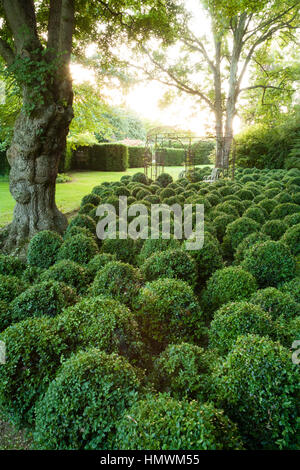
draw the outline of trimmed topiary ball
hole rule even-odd
[[[286,292],[293,296],[296,301],[296,302],[300,303],[300,277],[296,277],[290,281],[282,284],[278,286],[278,289],[283,292]]]
[[[57,256],[57,260],[70,260],[83,265],[87,264],[98,252],[98,247],[95,241],[91,238],[81,234],[79,234],[66,239],[60,249]]]
[[[199,399],[199,401],[205,401],[207,390],[206,383],[208,379],[211,365],[210,356],[199,346],[187,343],[170,344],[154,361],[151,377],[158,391],[170,393],[173,397],[179,400],[184,398],[193,399]]]
[[[204,241],[204,245],[202,249],[198,250],[192,250],[188,252],[193,259],[195,260],[197,268],[198,276],[198,280],[201,283],[205,283],[207,280],[215,271],[224,267],[223,259],[220,253],[220,249],[218,243],[209,239]]]
[[[131,363],[138,364],[142,364],[144,359],[144,349],[137,323],[131,311],[124,305],[108,296],[100,295],[102,296],[85,298],[75,305],[65,310],[59,318],[60,327],[76,332],[77,342],[84,348],[91,346],[96,347],[108,353],[117,353],[126,357]]]
[[[159,252],[165,251],[170,249],[171,250],[180,249],[180,244],[179,240],[172,238],[168,239],[164,239],[160,237],[161,238],[155,239],[149,238],[145,240],[142,247],[137,259],[139,264],[143,264],[152,254]]]
[[[33,284],[40,281],[40,277],[45,270],[41,268],[39,268],[35,266],[31,266],[27,265],[27,267],[23,273],[21,278],[22,280],[23,281],[28,284]]]
[[[116,257],[114,254],[106,253],[102,253],[97,255],[88,262],[87,269],[88,273],[92,279],[94,279],[96,275],[107,263],[111,262],[116,261]]]
[[[87,215],[81,214],[80,214],[71,219],[71,220],[68,226],[67,231],[71,230],[71,228],[76,227],[80,227],[88,229],[92,235],[96,235],[96,223],[92,218]]]
[[[226,355],[231,350],[239,336],[250,333],[262,336],[274,336],[274,325],[272,321],[272,317],[260,307],[248,302],[237,302],[229,303],[220,308],[214,315],[213,319],[210,325],[209,334],[209,346],[222,355]]]
[[[290,227],[295,225],[300,224],[300,213],[297,213],[289,215],[284,218],[284,222]]]
[[[274,287],[270,287],[265,289],[259,290],[253,294],[250,300],[253,304],[259,305],[262,309],[269,313],[274,320],[275,320],[282,316],[286,319],[290,319],[294,318],[298,315],[300,315],[300,304],[296,302],[292,295],[287,292],[282,292]]]
[[[1,255],[0,253],[0,274],[3,275],[13,276],[18,277],[22,277],[23,274],[26,268],[26,263],[18,258],[13,256]]]
[[[298,224],[293,226],[288,229],[285,233],[281,239],[281,240],[284,244],[288,246],[291,252],[294,256],[300,254],[300,223]]]
[[[123,303],[131,307],[133,304],[143,282],[143,279],[139,270],[128,264],[118,261],[110,262],[105,265],[102,270],[98,272],[90,289],[90,294],[94,296],[103,295],[109,295]]]
[[[201,404],[195,401],[177,401],[164,393],[157,396],[149,396],[133,405],[125,414],[117,426],[116,442],[115,448],[122,450],[188,450],[210,450],[243,449],[236,425],[223,415],[223,411],[215,409],[211,404]]]
[[[171,278],[184,280],[193,287],[195,286],[197,279],[197,270],[196,263],[192,257],[184,250],[179,249],[177,250],[167,250],[159,253],[155,253],[147,259],[141,268],[143,274],[146,280],[151,281],[163,278]]]
[[[300,206],[296,204],[292,203],[283,203],[285,204],[280,204],[274,208],[272,212],[271,211],[270,219],[282,219],[289,215],[296,213],[300,213]]]
[[[295,443],[297,432],[297,420],[299,401],[299,387],[300,379],[298,366],[293,364],[289,350],[267,338],[253,335],[239,337],[235,345],[226,358],[217,368],[213,377],[215,381],[217,404],[224,409],[226,414],[237,424],[248,446],[253,449],[279,449],[290,448]]]
[[[206,290],[204,292],[203,301],[209,312],[216,310],[226,303],[249,299],[252,293],[257,290],[257,285],[254,277],[248,272],[239,267],[226,267],[215,272],[208,281]]]
[[[246,254],[242,266],[254,276],[261,287],[276,286],[281,283],[291,280],[295,275],[296,263],[288,248],[282,242],[269,241],[255,244]]]
[[[113,445],[116,424],[127,409],[137,400],[138,394],[142,389],[140,375],[124,358],[115,354],[109,355],[102,351],[95,349],[90,349],[86,351],[82,351],[72,357],[63,364],[56,378],[50,385],[44,397],[37,405],[35,441],[40,449],[48,450],[95,449],[112,449]]]
[[[70,260],[62,260],[51,267],[40,276],[42,281],[48,281],[52,280],[64,283],[76,289],[79,294],[85,293],[88,283],[89,285],[90,279],[89,274],[86,268],[81,265]]]
[[[141,183],[147,185],[148,183],[148,179],[146,175],[143,173],[139,172],[135,174],[132,177],[131,181],[134,182]]]
[[[90,230],[85,227],[73,226],[69,226],[66,231],[64,235],[64,240],[65,240],[73,236],[80,234],[82,234],[93,239],[94,240],[98,240],[96,236],[96,233],[92,234]]]
[[[122,239],[118,238],[118,233],[117,238],[113,239],[108,238],[103,241],[101,248],[101,253],[108,253],[116,256],[118,260],[125,263],[134,264],[134,262],[140,247],[140,241],[133,240],[132,238]]]
[[[270,237],[262,232],[258,233],[254,232],[244,239],[238,246],[235,252],[234,256],[235,260],[235,264],[240,264],[243,260],[246,254],[250,248],[259,242],[262,242],[270,240]]]
[[[266,220],[266,212],[261,208],[257,206],[254,206],[250,207],[244,212],[243,217],[246,217],[252,219],[259,224],[264,224]]]
[[[191,287],[182,280],[172,279],[160,279],[151,283],[147,283],[145,287],[141,289],[136,303],[137,317],[139,323],[144,337],[151,346],[154,352],[159,352],[163,349],[170,343],[176,343],[184,341],[190,342],[200,338],[203,334],[202,315],[200,307]]]
[[[216,229],[217,233],[218,241],[219,239],[220,243],[225,235],[227,227],[230,223],[234,222],[235,218],[234,216],[226,214],[222,215],[218,215],[213,219],[213,223]]]
[[[34,266],[47,269],[56,262],[57,254],[63,242],[63,240],[61,236],[55,232],[46,230],[38,233],[31,239],[28,247],[27,258],[28,264]]]
[[[275,219],[273,220],[267,221],[262,227],[261,231],[265,234],[269,236],[272,240],[277,241],[279,240],[286,231],[288,227],[286,223],[284,221]]]
[[[174,181],[173,180],[172,176],[166,173],[162,173],[157,177],[156,182],[157,183],[162,187],[165,188],[170,184]]]
[[[0,275],[0,300],[5,301],[3,302],[10,303],[15,298],[28,288],[28,284],[25,282],[14,276],[10,276]]]
[[[5,302],[1,300],[0,301],[0,333],[8,327],[10,322],[10,312],[9,305]]]
[[[246,217],[242,217],[229,224],[227,227],[224,239],[224,243],[226,243],[230,246],[233,251],[237,249],[238,245],[249,235],[254,232],[259,232],[261,226],[257,222],[252,219]]]
[[[74,304],[78,300],[74,291],[69,287],[64,284],[52,280],[42,282],[31,287],[17,297],[11,304],[10,309],[11,319],[10,324],[24,320],[30,317],[36,317],[47,316],[54,317],[61,313],[64,308]]]
[[[86,206],[84,205],[90,204],[94,206],[98,206],[100,204],[101,200],[100,196],[94,193],[92,193],[83,197],[81,201],[81,207]]]

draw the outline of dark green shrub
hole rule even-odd
[[[106,253],[102,253],[97,255],[88,262],[87,269],[88,273],[92,279],[94,279],[97,273],[108,263],[114,261],[116,261],[116,257],[114,254]]]
[[[243,260],[246,254],[250,248],[259,242],[262,242],[270,240],[270,237],[262,232],[258,233],[257,234],[256,232],[251,234],[242,241],[238,246],[235,252],[234,256],[235,260],[235,264],[240,264]]]
[[[206,291],[205,290],[203,300],[210,312],[216,310],[226,303],[249,299],[252,293],[257,290],[257,285],[254,277],[248,272],[238,267],[226,267],[215,272],[208,281]]]
[[[296,263],[288,248],[282,242],[267,241],[266,242],[258,243],[253,246],[249,250],[245,255],[245,257],[242,266],[255,277],[260,287],[276,286],[280,283],[291,280],[295,275]]]
[[[196,263],[192,257],[184,250],[178,249],[176,250],[167,250],[162,252],[156,253],[149,257],[141,267],[141,270],[146,280],[151,281],[161,278],[172,278],[184,280],[192,286],[195,286],[197,279],[197,270]]]
[[[62,237],[55,232],[46,230],[38,233],[31,239],[28,247],[27,258],[29,265],[35,266],[46,269],[50,267],[56,260],[57,254],[63,242]]]
[[[125,186],[121,186],[116,188],[115,188],[114,192],[115,196],[120,197],[120,196],[124,196],[129,197],[131,193],[130,192]]]
[[[295,317],[300,314],[300,304],[296,302],[292,295],[287,292],[282,292],[274,288],[270,287],[258,291],[252,295],[250,301],[254,304],[258,305],[264,310],[270,314],[275,321],[278,317],[282,316],[286,319],[291,319]]]
[[[273,199],[269,199],[265,198],[257,204],[258,206],[263,208],[263,209],[267,211],[268,215],[269,214],[277,207],[277,204],[275,200]]]
[[[82,214],[80,214],[71,219],[71,220],[68,226],[67,231],[71,230],[71,228],[76,227],[82,227],[87,229],[91,232],[92,236],[96,234],[96,224],[94,220],[90,217],[86,215]]]
[[[84,205],[90,204],[94,206],[98,206],[100,204],[101,200],[100,196],[94,193],[90,193],[82,198],[81,203],[81,207],[86,206]]]
[[[143,188],[139,189],[135,195],[136,199],[140,202],[141,201],[146,197],[152,194],[149,190],[145,188]]]
[[[80,264],[86,264],[98,253],[98,248],[96,242],[91,238],[81,234],[78,234],[66,239],[60,249],[57,256],[57,260],[70,260],[76,262]]]
[[[227,227],[230,223],[234,222],[235,218],[235,216],[227,214],[221,215],[221,214],[216,216],[213,220],[213,222],[217,232],[217,236],[220,242],[221,241],[222,241],[226,231]]]
[[[76,339],[82,348],[92,346],[109,353],[117,353],[124,356],[131,362],[135,364],[141,364],[144,357],[143,353],[144,349],[137,323],[131,311],[124,305],[110,297],[102,295],[101,296],[85,298],[74,306],[67,309],[64,312],[59,318],[59,322],[62,328],[66,328],[70,331],[76,332]]]
[[[278,203],[280,204],[284,203],[288,203],[293,202],[292,199],[292,198],[288,192],[284,191],[280,192],[275,198]]]
[[[244,212],[243,217],[246,217],[252,219],[258,223],[260,224],[264,224],[265,222],[265,218],[266,212],[259,207],[257,206],[254,206],[250,207]]]
[[[97,240],[96,233],[97,232],[93,233],[88,229],[86,227],[72,226],[71,228],[69,225],[64,235],[64,240],[65,240],[71,237],[79,234],[84,235],[93,239],[93,240]]]
[[[236,192],[236,196],[237,196],[243,201],[248,200],[252,201],[254,198],[254,194],[250,190],[244,189],[242,189]]]
[[[155,239],[149,238],[145,240],[138,256],[138,263],[143,264],[152,254],[168,250],[175,250],[180,248],[180,242],[176,239],[172,238],[168,239],[164,239],[160,237],[161,238]]]
[[[291,252],[294,256],[298,255],[300,252],[300,223],[298,224],[293,226],[288,229],[285,233],[281,239],[281,242],[288,246]]]
[[[201,283],[205,283],[210,276],[211,276],[213,272],[224,267],[224,263],[220,251],[218,244],[214,241],[208,239],[204,241],[204,245],[202,249],[189,251],[190,256],[195,260],[198,274],[198,279]]]
[[[291,281],[284,283],[278,286],[278,289],[282,291],[282,292],[286,292],[293,296],[295,298],[296,302],[300,303],[300,277],[296,277],[296,278],[291,280]]]
[[[20,426],[32,426],[34,422],[34,409],[36,401],[46,391],[50,381],[55,377],[56,372],[60,365],[62,357],[68,355],[73,351],[76,344],[76,338],[70,339],[70,332],[60,327],[57,322],[57,318],[43,317],[39,318],[32,318],[13,325],[6,329],[0,336],[0,340],[6,344],[6,364],[0,367],[0,401],[1,411],[7,419]]]
[[[27,266],[21,277],[22,281],[23,281],[28,284],[33,284],[39,281],[41,275],[45,270],[41,268],[39,268],[35,266],[31,266],[27,265]]]
[[[226,201],[217,205],[215,208],[216,211],[222,212],[235,217],[236,218],[240,217],[239,216],[239,212],[235,205],[230,202],[232,201]]]
[[[146,175],[144,173],[138,172],[132,176],[132,182],[142,183],[143,184],[147,185],[148,183],[148,179]]]
[[[187,343],[171,344],[154,360],[153,367],[153,371],[151,377],[158,391],[170,393],[173,397],[179,400],[184,398],[193,399],[197,399],[200,401],[205,401],[207,391],[206,384],[211,365],[209,356],[201,347]]]
[[[176,194],[174,190],[168,187],[164,188],[160,193],[160,199],[162,200],[176,195]]]
[[[136,304],[137,312],[137,316],[143,335],[150,344],[153,350],[159,352],[163,349],[170,343],[176,343],[185,341],[189,342],[201,337],[203,332],[202,323],[202,314],[200,307],[191,287],[182,280],[172,279],[161,279],[147,284],[140,291]]]
[[[130,265],[119,261],[114,262],[110,262],[105,265],[102,270],[98,272],[90,289],[90,294],[94,296],[102,295],[102,294],[111,296],[115,299],[131,307],[138,293],[143,281],[142,277],[139,271]]]
[[[162,148],[164,149],[159,149],[157,152],[156,159],[157,157],[163,162],[164,166],[180,166],[184,163],[185,157],[185,150],[182,148]]]
[[[112,449],[116,424],[126,409],[134,404],[142,387],[139,374],[125,359],[115,354],[109,355],[102,351],[95,349],[91,349],[78,353],[65,362],[56,378],[50,385],[45,395],[38,405],[37,410],[35,440],[39,448],[44,450],[51,449],[61,450],[66,449]]]
[[[241,449],[242,445],[236,426],[221,411],[216,409],[210,404],[201,404],[195,401],[177,401],[168,395],[163,394],[156,396],[149,396],[133,405],[123,417],[117,426],[116,443],[115,447],[122,450],[182,450],[208,450]]]
[[[271,211],[270,219],[282,219],[288,215],[290,215],[296,213],[300,213],[300,206],[296,204],[292,203],[287,203],[283,204],[280,204],[274,208],[272,212]]]
[[[26,263],[18,258],[13,256],[1,255],[0,253],[0,274],[3,275],[13,276],[18,277],[22,277],[23,274],[26,268]]]
[[[243,301],[241,302],[237,302],[229,303],[220,308],[214,315],[213,319],[210,325],[209,334],[209,346],[217,351],[222,355],[226,355],[231,350],[239,336],[250,333],[262,336],[268,336],[272,337],[274,333],[274,327],[271,316],[259,307],[248,302]],[[252,302],[252,297],[250,301]]]
[[[228,243],[232,250],[236,250],[239,244],[249,235],[254,232],[258,232],[260,229],[260,225],[252,219],[246,217],[242,217],[229,224],[227,227],[224,239],[224,243]]]
[[[214,375],[218,407],[222,406],[228,416],[237,423],[243,436],[250,447],[256,449],[276,449],[289,448],[296,439],[297,406],[299,406],[299,368],[292,363],[290,352],[279,344],[267,338],[253,335],[239,337],[235,345],[228,355],[224,362],[219,365]]]
[[[52,266],[46,271],[42,273],[40,277],[42,281],[48,281],[52,280],[64,283],[76,289],[79,294],[84,293],[89,282],[90,281],[88,273],[86,268],[81,265],[70,260],[61,260],[61,261]]]
[[[10,303],[15,298],[28,288],[28,284],[20,279],[14,276],[10,276],[2,275],[0,273],[0,300],[5,301],[3,302]]]
[[[170,184],[174,181],[173,180],[172,176],[166,173],[162,173],[157,177],[156,181],[161,187],[165,188]]]
[[[145,148],[146,147],[131,146],[129,148],[128,146],[129,160],[129,168],[141,168],[144,166]]]
[[[278,220],[274,219],[274,220],[267,221],[262,227],[262,232],[269,236],[272,240],[277,241],[279,240],[286,231],[288,227],[282,220]]]
[[[79,211],[79,214],[84,214],[88,215],[92,212],[91,211],[97,210],[97,209],[94,205],[90,204],[86,204],[82,206]]]
[[[112,172],[117,171],[126,171],[128,167],[128,149],[124,144],[109,143],[101,144],[95,145],[91,148],[90,155],[90,169],[96,171],[108,171]]]
[[[103,241],[101,248],[101,252],[103,253],[115,255],[117,259],[123,262],[127,263],[134,264],[140,246],[138,241],[133,240],[132,238],[122,239],[119,238],[113,239],[108,238]],[[119,235],[117,232],[117,238]]]
[[[36,317],[47,316],[54,317],[61,313],[64,308],[74,304],[78,300],[74,291],[69,287],[62,283],[61,283],[52,280],[39,283],[29,288],[13,300],[10,307],[11,320],[9,324],[16,323],[20,321],[25,320],[30,317]]]

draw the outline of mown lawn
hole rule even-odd
[[[144,168],[138,169],[135,168],[127,170],[127,172],[79,172],[69,173],[72,178],[72,182],[57,185],[56,199],[58,208],[63,212],[66,213],[73,211],[79,208],[82,197],[89,193],[95,185],[100,184],[105,181],[118,181],[124,175],[132,175],[140,171],[144,172]],[[9,185],[8,181],[0,181],[0,228],[11,222],[15,203],[9,191]],[[175,180],[183,169],[183,167],[169,167],[164,170],[172,175]]]

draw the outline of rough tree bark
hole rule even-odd
[[[16,201],[13,220],[4,250],[10,252],[20,247],[38,231],[48,229],[63,233],[67,225],[66,217],[56,208],[55,197],[55,186],[59,162],[66,145],[66,139],[73,116],[73,101],[72,82],[69,70],[74,24],[74,0],[50,0],[47,49],[43,48],[37,32],[37,26],[34,3],[32,0],[3,0],[6,21],[12,33],[13,39],[13,48],[3,42],[0,52],[10,66],[17,59],[28,58],[31,62],[42,60],[49,65],[49,72],[45,71],[43,86],[40,92],[42,99],[29,113],[28,108],[33,105],[34,88],[42,85],[38,79],[22,83],[23,97],[23,107],[15,125],[14,134],[7,156],[11,167],[10,176],[10,191]],[[58,65],[53,68],[53,60]]]

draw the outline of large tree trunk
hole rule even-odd
[[[223,168],[223,118],[222,95],[221,65],[221,43],[218,32],[216,30],[214,34],[215,48],[215,64],[214,75],[215,107],[215,119],[216,141],[216,155],[215,168]]]
[[[30,115],[23,109],[16,122],[12,143],[7,153],[8,160],[11,166],[10,177],[10,191],[16,202],[13,219],[8,239],[4,249],[9,252],[24,245],[36,232],[47,229],[63,233],[67,225],[66,217],[57,209],[55,201],[55,187],[59,161],[66,144],[66,138],[73,115],[72,106],[72,89],[69,83],[68,90],[68,100],[64,101],[64,106],[61,99],[48,103]]]

